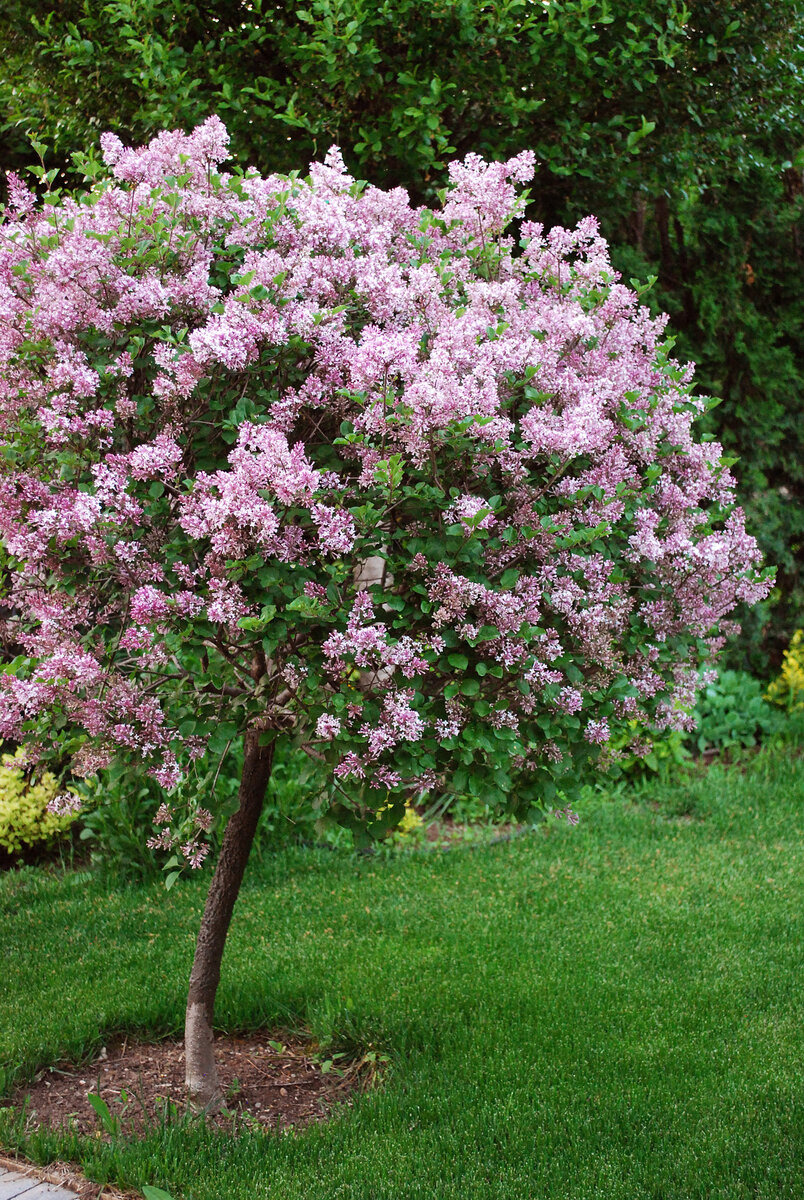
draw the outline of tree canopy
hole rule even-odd
[[[702,673],[722,646],[736,603],[760,601],[769,587],[720,444],[694,437],[706,401],[692,395],[691,370],[673,359],[664,326],[615,275],[594,217],[566,230],[523,219],[533,153],[490,164],[474,153],[449,165],[449,185],[436,207],[413,205],[405,190],[368,187],[351,177],[337,148],[308,177],[223,170],[229,137],[216,116],[188,135],[168,130],[137,150],[106,133],[102,168],[85,156],[86,193],[36,195],[13,173],[0,234],[0,514],[6,642],[21,649],[0,674],[0,736],[24,743],[32,760],[69,757],[74,774],[93,775],[115,761],[144,766],[168,792],[153,840],[191,868],[203,861],[220,762],[233,738],[245,745],[237,812],[229,819],[199,935],[188,996],[185,1056],[190,1097],[202,1107],[220,1100],[212,1048],[213,1007],[225,939],[280,739],[291,739],[325,768],[323,786],[309,804],[363,834],[382,837],[403,815],[406,798],[466,791],[498,809],[538,811],[573,791],[590,758],[604,764],[613,734],[624,734],[644,754],[650,729],[687,727]]]
[[[669,312],[682,355],[697,361],[699,387],[725,401],[708,419],[711,431],[736,455],[751,523],[779,573],[771,604],[748,616],[742,652],[755,670],[765,671],[804,616],[804,465],[802,393],[802,142],[799,117],[804,101],[804,38],[800,5],[795,1],[684,4],[675,0],[637,6],[604,0],[422,0],[188,3],[66,0],[59,5],[15,2],[4,7],[8,52],[0,71],[0,94],[7,116],[0,135],[0,155],[7,168],[34,163],[29,138],[45,142],[48,167],[69,166],[72,152],[94,146],[106,128],[137,142],[166,127],[190,127],[214,111],[226,121],[239,159],[265,171],[298,169],[337,141],[352,172],[385,186],[403,184],[416,199],[431,198],[444,183],[446,159],[472,151],[496,160],[534,149],[537,166],[528,215],[552,225],[596,214],[624,278],[659,276],[647,303]]]

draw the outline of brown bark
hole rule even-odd
[[[201,922],[189,984],[185,1029],[186,1082],[189,1104],[197,1111],[214,1111],[222,1100],[213,1047],[213,1015],[224,947],[232,915],[257,827],[271,771],[274,745],[260,746],[258,731],[248,731],[245,736],[244,762],[239,791],[239,807],[229,820]]]

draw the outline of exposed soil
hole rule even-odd
[[[63,1064],[42,1069],[32,1082],[18,1089],[11,1102],[17,1109],[26,1103],[29,1124],[55,1127],[70,1124],[83,1134],[138,1136],[156,1124],[180,1120],[186,1116],[183,1042],[170,1040],[151,1044],[122,1039],[106,1046],[96,1060],[78,1067]],[[346,1065],[330,1064],[312,1043],[264,1032],[248,1036],[215,1038],[220,1081],[226,1097],[224,1109],[209,1120],[223,1131],[231,1132],[248,1124],[277,1129],[324,1120],[336,1104],[350,1104],[354,1093],[370,1084],[374,1065],[365,1060]],[[108,1107],[109,1117],[99,1116],[89,1099],[89,1094],[100,1097]]]

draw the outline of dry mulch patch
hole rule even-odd
[[[83,1134],[138,1136],[153,1125],[181,1119],[186,1113],[184,1082],[184,1049],[182,1041],[169,1040],[150,1044],[123,1039],[104,1048],[96,1060],[78,1067],[63,1064],[42,1069],[31,1083],[18,1089],[11,1102],[18,1109],[26,1102],[29,1123],[54,1127],[70,1124]],[[221,1084],[226,1098],[224,1109],[208,1120],[223,1131],[232,1132],[247,1125],[278,1129],[324,1120],[336,1104],[351,1103],[352,1096],[371,1082],[372,1066],[365,1060],[340,1067],[320,1056],[311,1042],[259,1033],[248,1036],[215,1038],[215,1046]],[[88,1096],[99,1096],[108,1108],[108,1118],[97,1113]]]

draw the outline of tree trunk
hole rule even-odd
[[[186,1084],[189,1104],[194,1110],[212,1112],[218,1108],[223,1098],[219,1083],[213,1045],[213,1013],[226,937],[260,816],[271,771],[274,745],[260,746],[258,731],[246,731],[243,771],[239,789],[239,807],[228,821],[218,861],[208,895],[198,936],[189,985],[185,1030]]]

